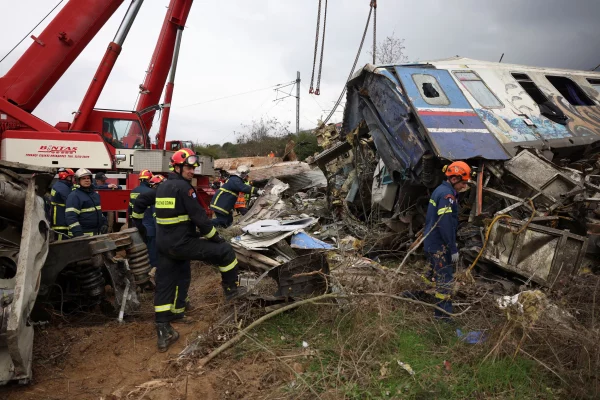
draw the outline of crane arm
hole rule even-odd
[[[59,12],[38,37],[32,36],[33,42],[25,52],[7,73],[0,80],[0,97],[28,112],[32,112],[97,33],[123,2],[123,0],[70,0]]]

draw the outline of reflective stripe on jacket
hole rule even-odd
[[[51,193],[51,224],[53,230],[62,231],[66,234],[68,230],[68,225],[65,218],[66,201],[72,190],[71,187],[72,183],[65,180],[58,180],[52,188]]]
[[[142,223],[146,229],[146,236],[156,236],[155,204],[156,198],[156,190],[152,190],[142,193],[136,198],[133,210],[131,216],[134,220],[136,227],[139,227],[138,223]],[[145,222],[147,217],[146,216],[147,212],[151,215],[152,221],[152,229],[150,230]]]
[[[138,187],[134,188],[130,194],[129,209],[129,215],[132,216],[137,198],[143,193],[149,193],[154,191],[150,186],[148,182],[142,181]],[[154,217],[153,216],[154,211],[150,209],[145,209],[143,220],[143,224],[147,231],[147,235],[151,236],[155,236],[156,234]]]
[[[456,241],[456,235],[458,227],[458,210],[457,193],[449,182],[445,181],[437,187],[432,194],[428,206],[424,233],[425,237],[424,242],[424,251],[431,253],[435,253],[441,251],[449,251],[451,255],[457,252]]]
[[[87,189],[80,187],[71,192],[67,198],[65,216],[70,232],[71,236],[94,235],[100,234],[100,230],[102,226],[107,225],[106,219],[102,213],[100,203],[100,197],[98,193],[94,191],[91,187]]]
[[[196,228],[200,230],[200,235],[209,238],[215,235],[216,230],[208,218],[204,209],[198,202],[196,192],[189,181],[185,180],[178,173],[170,173],[167,180],[159,185],[156,191],[155,211],[156,215],[157,231],[157,241],[161,247],[173,247],[185,237],[190,235],[196,237],[200,236],[196,233]]]
[[[239,176],[233,175],[217,190],[211,200],[210,207],[213,211],[223,214],[229,214],[233,209],[241,192],[242,193],[253,195],[258,190],[254,187],[246,184]]]

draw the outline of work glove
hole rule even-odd
[[[108,225],[104,225],[102,226],[101,226],[100,230],[100,234],[107,234],[108,232]]]
[[[459,263],[458,262],[459,258],[459,254],[458,252],[451,255],[451,260],[453,264]]]
[[[259,196],[262,196],[265,192],[263,189],[259,189],[257,192],[258,197]]]
[[[226,240],[223,238],[217,233],[207,240],[210,240],[211,242],[218,243],[224,243]]]

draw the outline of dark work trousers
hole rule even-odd
[[[430,274],[430,279],[435,285],[435,296],[438,301],[436,305],[441,308],[450,313],[452,313],[453,309],[451,297],[454,274],[454,267],[452,264],[450,250],[433,253],[425,252],[426,255],[431,267]],[[449,316],[437,310],[435,310],[434,314],[436,318],[449,318]]]
[[[168,322],[176,318],[185,311],[185,301],[189,287],[190,267],[190,262],[185,260],[181,261],[173,260],[159,255],[159,261],[155,276],[156,287],[154,303],[155,307],[156,323]],[[187,278],[187,285],[185,283]]]
[[[226,215],[227,214],[223,214],[216,212],[215,213],[215,218],[211,220],[211,224],[212,223],[214,227],[218,227],[227,228],[232,225],[233,221],[233,216],[231,213]]]
[[[248,208],[244,207],[242,208],[237,208],[236,210],[239,214],[243,216],[248,212]]]
[[[228,287],[237,286],[238,274],[237,259],[231,245],[226,242],[218,243],[203,239],[190,236],[184,238],[172,248],[163,248],[159,243],[158,250],[158,256],[159,260],[155,278],[156,285],[154,302],[156,322],[166,322],[172,320],[185,311],[185,303],[191,277],[190,260],[199,260],[217,266],[221,273],[223,286]]]
[[[146,236],[145,241],[148,249],[149,261],[151,266],[153,267],[157,267],[158,261],[158,252],[156,246],[156,237],[154,236]]]

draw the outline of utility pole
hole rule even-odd
[[[299,132],[300,108],[300,84],[301,80],[300,77],[300,73],[301,72],[297,71],[296,88],[296,134],[300,133]]]

